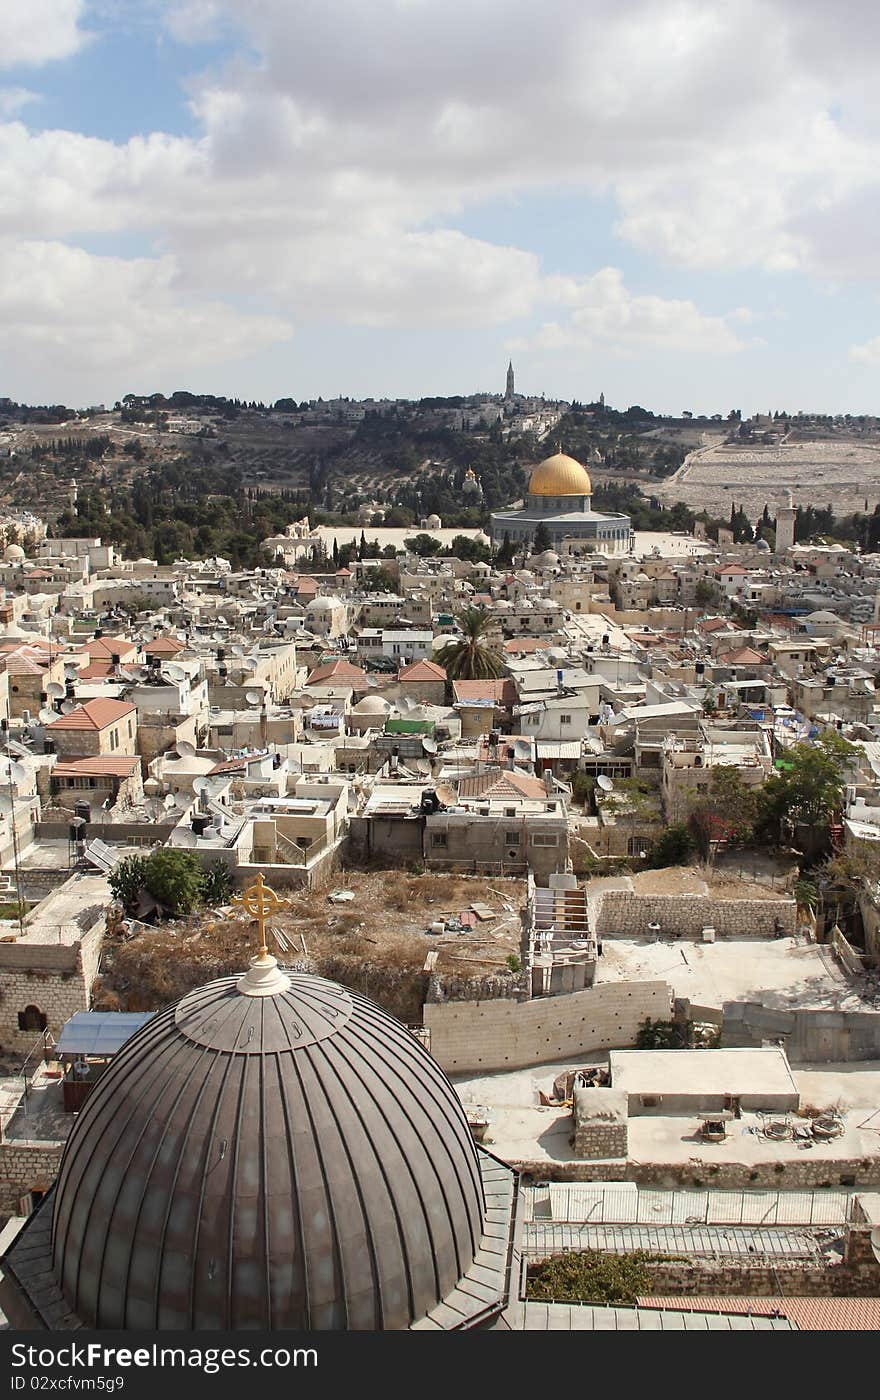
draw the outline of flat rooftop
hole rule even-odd
[[[870,1010],[847,974],[837,965],[829,948],[808,942],[801,937],[774,939],[719,940],[709,945],[688,939],[652,941],[648,936],[603,939],[603,954],[597,964],[596,982],[666,980],[676,997],[685,997],[698,1004],[720,1009],[725,1001],[756,1001],[769,1008],[791,1010],[806,1008],[848,1011]]]
[[[804,1149],[794,1137],[772,1142],[761,1135],[768,1119],[763,1114],[746,1112],[728,1124],[728,1138],[724,1143],[706,1144],[699,1135],[702,1114],[672,1117],[653,1114],[628,1119],[629,1160],[640,1163],[694,1164],[694,1158],[707,1166],[713,1162],[755,1163],[803,1161],[805,1155],[833,1163],[843,1159],[880,1157],[880,1061],[791,1068],[802,1105],[824,1110],[836,1107],[843,1115],[843,1135]],[[539,1091],[552,1096],[555,1077],[569,1070],[608,1064],[608,1055],[590,1054],[578,1059],[488,1075],[455,1075],[452,1080],[466,1108],[485,1108],[489,1123],[484,1145],[504,1161],[541,1164],[580,1161],[572,1151],[573,1121],[570,1110],[539,1105]],[[809,1121],[788,1115],[792,1126]],[[786,1117],[775,1113],[774,1120]]]
[[[692,1096],[728,1094],[738,1096],[795,1096],[799,1093],[783,1049],[763,1048],[648,1050],[610,1051],[611,1086],[630,1095]]]

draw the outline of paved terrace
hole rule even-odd
[[[806,1158],[829,1161],[880,1156],[880,1062],[858,1062],[850,1064],[791,1069],[802,1103],[821,1109],[836,1107],[843,1113],[844,1130],[841,1137],[802,1148],[799,1139],[771,1140],[763,1135],[771,1116],[748,1112],[728,1125],[729,1136],[724,1143],[707,1144],[699,1134],[702,1115],[667,1117],[654,1114],[628,1118],[629,1160],[636,1163],[681,1164],[723,1162],[751,1164],[801,1161]],[[554,1079],[568,1069],[607,1064],[607,1056],[586,1056],[580,1060],[545,1065],[518,1071],[479,1076],[453,1076],[453,1080],[464,1105],[487,1109],[489,1124],[484,1144],[504,1161],[535,1164],[581,1162],[572,1150],[573,1122],[570,1110],[539,1105],[539,1090],[552,1096]],[[808,1121],[789,1116],[792,1127]],[[774,1114],[774,1122],[786,1115]]]

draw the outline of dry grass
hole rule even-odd
[[[290,908],[272,921],[288,945],[286,950],[270,931],[269,946],[282,963],[300,965],[372,996],[404,1020],[418,1020],[428,981],[424,968],[427,952],[437,952],[436,972],[457,977],[508,976],[507,956],[520,951],[519,910],[525,899],[524,881],[437,874],[409,875],[396,871],[348,872],[338,883],[355,894],[353,902],[335,905],[324,890],[293,893]],[[252,925],[246,919],[207,915],[139,930],[133,938],[108,941],[95,996],[95,1009],[153,1010],[212,979],[242,971],[256,948]],[[444,915],[460,914],[474,901],[483,901],[497,911],[497,919],[461,934],[426,935],[427,926]]]

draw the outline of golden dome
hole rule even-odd
[[[530,496],[555,497],[592,495],[592,486],[590,476],[584,467],[572,457],[562,453],[557,453],[541,462],[533,471],[529,483],[528,492]]]

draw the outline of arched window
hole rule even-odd
[[[29,1005],[22,1011],[18,1013],[18,1030],[39,1032],[45,1030],[47,1026],[47,1016],[34,1005]]]

